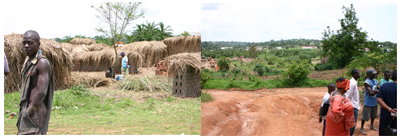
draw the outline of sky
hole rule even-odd
[[[342,6],[350,7],[350,3],[319,3],[315,2],[295,3],[253,3],[249,2],[244,4],[242,3],[201,3],[201,9],[202,41],[231,41],[254,42],[262,42],[274,40],[302,38],[307,39],[322,39],[324,30],[329,26],[331,30],[337,30],[341,29],[339,19],[344,18]],[[366,31],[370,41],[371,37],[372,38],[381,42],[386,41],[397,43],[397,3],[353,3],[356,12],[356,16],[359,20],[358,27],[362,27],[362,31]]]
[[[52,38],[68,36],[83,35],[91,37],[102,34],[96,32],[95,28],[104,25],[100,25],[100,20],[94,16],[99,14],[90,5],[99,6],[102,2],[84,0],[80,0],[78,1],[47,1],[43,2],[31,1],[12,1],[2,2],[4,27],[3,34],[10,34],[14,33],[18,34],[22,34],[28,30],[36,30],[42,38]],[[153,1],[143,2],[143,3],[140,7],[146,9],[145,18],[141,18],[133,21],[127,30],[134,30],[131,28],[137,24],[156,21],[154,23],[162,22],[173,29],[173,35],[177,35],[183,33],[184,31],[193,32],[201,32],[201,14],[201,6],[200,2],[179,2],[179,4],[173,2]]]

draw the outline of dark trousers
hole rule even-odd
[[[358,109],[354,108],[353,109],[355,120],[355,124],[357,123],[358,113]],[[356,125],[354,127],[350,129],[350,136],[353,136],[354,130],[355,132]]]

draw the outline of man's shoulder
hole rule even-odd
[[[41,57],[38,61],[37,64],[37,68],[40,69],[45,69],[46,71],[46,69],[50,70],[51,65],[50,60],[45,57]]]

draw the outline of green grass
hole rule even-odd
[[[193,98],[181,99],[170,96],[165,98],[157,99],[151,97],[142,102],[138,102],[126,97],[119,98],[111,97],[103,97],[81,86],[76,86],[71,89],[55,91],[53,103],[53,108],[51,115],[48,134],[53,135],[72,135],[83,134],[94,135],[98,134],[117,135],[178,135],[183,133],[190,135],[199,135],[201,127],[201,103],[200,98]],[[9,111],[18,113],[19,109],[18,105],[19,101],[20,91],[15,93],[5,94],[4,109]],[[17,130],[16,126],[17,118],[9,119],[10,115],[5,113],[4,128],[4,134],[8,135],[16,134]],[[62,108],[55,109],[56,106]]]
[[[285,84],[284,80],[283,79],[277,80],[274,79],[262,80],[256,77],[255,80],[251,81],[243,80],[234,80],[219,78],[212,79],[207,82],[203,87],[203,89],[225,89],[236,88],[241,89],[252,90],[266,88],[272,89],[273,88],[284,88],[295,87],[290,85]],[[307,84],[302,85],[301,87],[325,87],[330,83],[332,83],[332,81],[325,80],[309,79]]]
[[[211,101],[215,100],[214,99],[209,93],[205,92],[206,93],[201,93],[201,102],[203,103]]]

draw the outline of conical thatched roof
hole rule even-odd
[[[187,71],[187,69],[193,68],[196,74],[200,74],[201,68],[201,53],[199,52],[195,52],[197,53],[181,53],[169,56],[165,59],[168,65],[167,74],[174,73],[177,69],[177,72],[181,74]]]
[[[72,66],[73,66],[70,53],[62,48],[61,44],[60,44],[55,41],[42,38],[40,40],[41,46],[40,44],[40,49],[43,55],[50,60],[53,70],[55,86],[55,89],[60,89],[69,87],[70,85]],[[21,78],[21,70],[26,56],[23,50],[22,42],[23,34],[9,34],[4,36],[4,51],[7,57],[9,67],[10,71],[5,82],[5,93],[9,93],[20,90]]]
[[[163,42],[167,45],[168,55],[172,55],[180,53],[188,52],[190,53],[197,52],[201,52],[201,35],[197,35],[199,36],[182,36],[176,37],[166,38]]]

